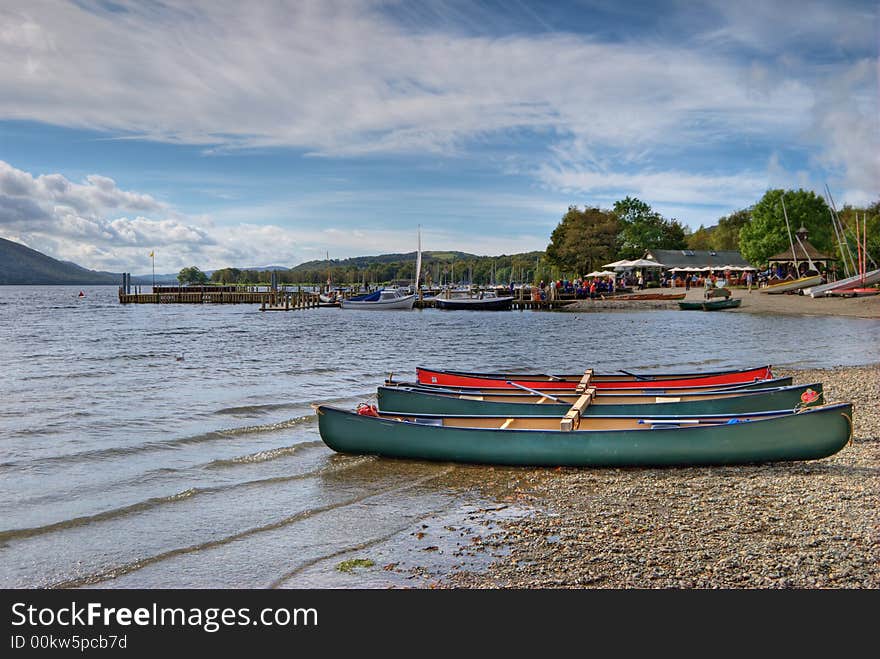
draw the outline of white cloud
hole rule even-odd
[[[385,3],[312,1],[243,3],[202,0],[160,3],[120,2],[112,12],[86,0],[76,3],[26,2],[0,7],[0,119],[26,119],[223,150],[249,146],[286,146],[327,157],[396,153],[454,154],[489,136],[524,131],[544,137],[521,169],[537,171],[540,181],[565,191],[640,191],[652,204],[725,203],[741,208],[764,190],[767,172],[696,174],[680,162],[666,166],[669,150],[699,153],[705,163],[717,148],[759,144],[764,151],[785,145],[813,153],[816,165],[835,169],[839,185],[856,198],[874,198],[880,173],[876,96],[876,55],[853,66],[843,58],[818,66],[804,66],[803,44],[832,43],[838,54],[848,45],[870,50],[877,18],[869,6],[816,2],[800,5],[712,2],[722,27],[674,43],[651,40],[603,42],[589,36],[549,32],[490,37],[483,31],[443,31],[430,25],[402,26],[383,14]],[[124,196],[111,180],[96,178],[69,189],[49,175],[41,184],[78,219],[95,207],[125,217],[173,216],[171,209],[155,207],[151,197]],[[143,238],[135,229],[79,225],[71,219],[70,230],[121,232],[127,241]],[[826,92],[843,79],[846,94]],[[732,172],[720,162],[715,170]]]
[[[766,189],[766,176],[748,172],[732,175],[709,176],[672,171],[630,174],[617,172],[605,173],[586,170],[558,169],[543,167],[540,172],[541,179],[553,186],[579,193],[592,195],[601,200],[616,200],[628,195],[659,204],[702,204],[711,203],[718,206],[729,206],[734,207],[744,199],[758,200]]]
[[[274,265],[291,266],[304,261],[323,258],[327,250],[336,258],[372,254],[415,251],[417,243],[415,225],[409,230],[378,229],[369,223],[362,228],[346,228],[343,221],[329,226],[306,218],[289,227],[243,221],[217,227],[209,216],[188,217],[150,196],[118,188],[111,178],[89,175],[83,183],[74,183],[58,173],[35,177],[0,160],[0,237],[19,242],[50,256],[92,269],[149,273],[152,263],[148,253],[155,251],[158,272],[174,272],[185,266],[196,265],[205,270],[234,266],[240,267]],[[422,230],[422,245],[425,250],[465,250],[481,254],[515,253],[544,248],[546,241],[545,226],[525,227],[517,225],[501,236],[463,236],[459,231],[435,227]],[[120,215],[116,213],[149,206],[153,215]],[[537,208],[551,209],[549,202]],[[524,228],[536,229],[534,233],[524,232]]]

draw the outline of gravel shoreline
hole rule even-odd
[[[529,469],[507,474],[520,502],[538,511],[529,517],[504,522],[492,535],[482,538],[482,546],[499,557],[485,572],[454,572],[440,579],[433,587],[458,588],[646,588],[703,589],[726,588],[872,589],[880,587],[880,417],[877,400],[880,389],[880,365],[800,371],[774,369],[779,375],[793,375],[795,383],[823,381],[828,401],[845,400],[854,402],[854,441],[834,456],[818,461],[741,466],[650,469]]]

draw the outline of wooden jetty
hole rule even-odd
[[[152,293],[127,293],[123,287],[119,288],[118,296],[120,304],[259,304],[262,311],[311,309],[319,306],[318,293],[299,288],[295,290],[243,290],[239,287],[231,286],[165,286],[156,288]]]

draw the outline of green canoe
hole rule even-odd
[[[718,416],[650,418],[628,417],[583,417],[577,430],[561,431],[558,420],[545,417],[492,417],[368,416],[324,405],[317,406],[320,436],[327,446],[336,452],[414,459],[522,466],[664,466],[723,465],[820,459],[840,451],[852,437],[852,406],[849,402],[806,408],[798,413],[765,412],[735,417]]]
[[[687,394],[644,395],[625,393],[608,394],[600,390],[582,414],[587,415],[658,415],[735,414],[772,410],[792,410],[796,408],[824,402],[822,383],[793,386],[730,391],[717,391]],[[578,395],[567,395],[556,392],[541,396],[525,393],[501,393],[480,395],[434,392],[415,387],[380,387],[377,393],[379,409],[385,412],[416,414],[512,416],[531,415],[557,417],[564,416],[578,399]]]
[[[681,310],[700,310],[707,311],[720,310],[739,307],[742,301],[740,298],[735,299],[729,298],[711,299],[703,301],[687,302],[679,302],[678,304]]]

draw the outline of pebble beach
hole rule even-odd
[[[854,402],[854,436],[852,442],[836,455],[817,461],[722,467],[643,469],[541,469],[497,472],[496,488],[507,488],[509,498],[535,511],[528,516],[504,522],[476,543],[497,558],[485,572],[455,572],[442,578],[433,586],[449,588],[756,589],[872,589],[880,587],[880,415],[877,402],[880,391],[880,364],[859,367],[797,371],[775,370],[781,375],[792,375],[795,383],[824,382],[827,401],[847,400]]]

